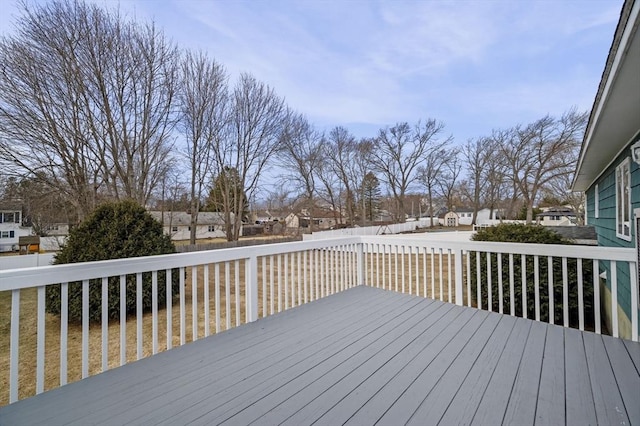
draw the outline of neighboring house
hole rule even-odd
[[[587,126],[572,189],[586,193],[586,223],[595,227],[599,246],[638,248],[638,228],[640,210],[640,1],[626,0],[623,6],[620,18]],[[629,267],[617,264],[617,272],[619,328],[622,337],[630,337],[630,285],[639,286],[638,281],[631,283]],[[611,282],[612,273],[603,262],[600,267],[601,286],[603,290],[603,308],[610,320]]]
[[[150,214],[157,220],[162,223],[165,234],[170,235],[172,240],[179,241],[190,239],[191,223],[191,214],[185,212],[157,211],[150,211]],[[198,222],[196,232],[196,239],[219,238],[225,238],[224,223],[224,218],[222,213],[214,212],[200,212],[198,215]]]
[[[68,236],[69,234],[70,227],[69,223],[61,222],[56,222],[50,224],[46,226],[44,230],[47,236]]]
[[[254,222],[260,223],[277,222],[281,222],[285,221],[285,219],[289,214],[289,212],[281,210],[266,210],[262,211],[258,211],[255,215]]]
[[[3,205],[0,205],[0,252],[13,251],[18,251],[19,237],[29,236],[32,232],[30,227],[25,227],[21,226],[22,222],[22,213],[21,206],[7,204]]]
[[[558,208],[549,208],[547,211],[537,214],[536,217],[537,224],[544,226],[577,226],[577,216],[573,209],[560,207]]]
[[[477,224],[490,223],[491,221],[500,220],[503,215],[501,210],[495,209],[484,208],[477,211],[476,225]]]
[[[470,225],[472,224],[473,214],[473,209],[463,208],[459,209],[458,209],[454,212],[456,212],[458,216],[458,225]]]
[[[344,223],[344,219],[341,214],[330,210],[317,208],[313,213],[313,218],[307,209],[303,209],[301,213],[291,213],[284,218],[287,228],[309,228],[309,225],[312,221],[314,230],[320,230],[333,229],[340,223]]]

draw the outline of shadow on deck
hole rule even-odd
[[[0,424],[252,424],[394,424],[568,424],[640,424],[640,344],[624,340],[377,289],[360,286],[251,323],[0,408]]]

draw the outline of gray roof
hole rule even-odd
[[[578,241],[597,241],[597,236],[595,228],[592,226],[550,226],[544,228],[551,230],[555,232],[562,237],[566,239]]]

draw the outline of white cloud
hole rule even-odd
[[[320,125],[360,123],[369,128],[430,117],[445,120],[448,132],[461,135],[483,134],[489,129],[535,119],[547,113],[560,113],[573,105],[586,109],[590,107],[613,34],[622,2],[476,1],[383,1],[355,0],[254,1],[144,0],[91,0],[98,4],[118,7],[141,20],[154,19],[167,35],[184,47],[203,49],[226,67],[234,78],[241,72],[249,72],[270,85],[294,107]],[[3,12],[0,22],[1,31],[13,21]]]

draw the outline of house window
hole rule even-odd
[[[10,238],[9,235],[9,231],[2,231],[0,234],[0,238]]]
[[[213,225],[209,225],[208,228],[208,232],[215,232],[215,226]]]
[[[178,227],[177,226],[173,226],[172,228],[172,232],[176,232],[178,231]]]
[[[594,216],[597,220],[599,217],[599,188],[597,183],[595,186],[595,196],[594,203],[595,209]]]
[[[616,235],[620,238],[629,241],[631,240],[631,234],[630,230],[631,220],[630,183],[630,161],[627,157],[616,169]]]

